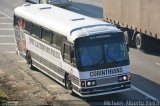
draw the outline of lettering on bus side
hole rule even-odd
[[[38,48],[46,52],[47,53],[48,53],[59,59],[60,59],[60,53],[56,51],[51,48],[50,48],[45,45],[44,45],[41,43],[31,38],[29,38],[29,43]]]
[[[103,70],[98,70],[90,72],[90,77],[97,77],[109,75],[120,73],[122,73],[123,72],[122,67],[118,67],[120,68],[109,69]]]

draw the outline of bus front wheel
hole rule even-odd
[[[65,75],[65,86],[69,93],[72,94],[73,94],[73,90],[71,81],[70,80],[69,75]]]

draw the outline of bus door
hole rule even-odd
[[[74,64],[75,66],[75,61],[73,49],[73,46],[69,45],[71,44],[65,43],[63,45],[63,57],[65,64],[63,64],[62,68],[63,66],[63,70],[64,68],[68,73],[73,74],[74,74],[73,69]]]

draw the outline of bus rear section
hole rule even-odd
[[[126,91],[126,90],[130,90],[131,84],[130,64],[129,59],[127,47],[125,42],[123,33],[121,32],[105,32],[107,33],[98,34],[94,34],[90,36],[78,38],[75,42],[75,47],[77,62],[77,67],[79,71],[80,79],[80,88],[77,88],[77,93],[83,97],[95,96],[108,94]]]

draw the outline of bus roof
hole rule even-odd
[[[69,41],[74,42],[75,39],[79,37],[88,36],[92,34],[102,33],[109,32],[117,32],[121,31],[115,27],[111,24],[105,22],[92,18],[76,13],[51,5],[47,4],[25,4],[25,5],[18,7],[14,10],[14,14],[15,14],[21,17],[34,23],[56,32],[63,35],[67,37]]]

